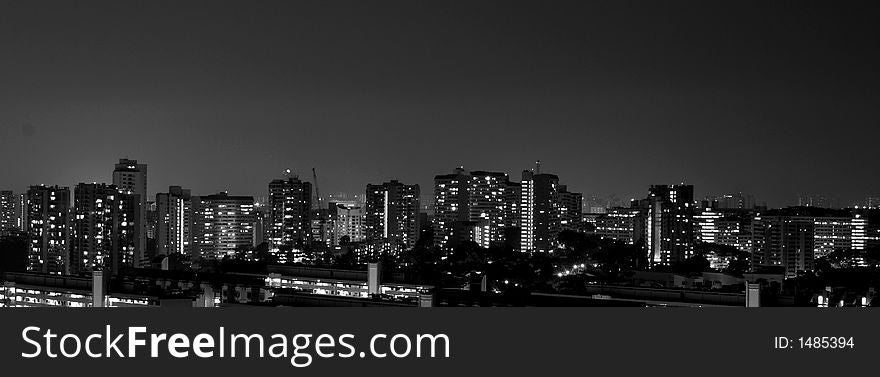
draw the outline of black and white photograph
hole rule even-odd
[[[0,311],[2,362],[66,373],[71,368],[137,370],[140,364],[185,374],[239,375],[268,364],[274,374],[307,371],[338,374],[367,370],[390,375],[523,374],[588,372],[571,364],[617,356],[623,366],[649,354],[631,373],[662,373],[655,362],[683,357],[703,365],[684,372],[708,373],[755,351],[763,364],[810,374],[870,360],[880,348],[875,309],[880,303],[880,4],[869,1],[405,1],[401,0],[131,1],[0,1]],[[230,367],[230,358],[244,358],[247,366]],[[532,347],[534,355],[509,350]]]

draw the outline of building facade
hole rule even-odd
[[[74,190],[74,205],[70,235],[69,274],[87,273],[97,269],[106,269],[115,275],[120,269],[134,266],[135,250],[135,209],[139,200],[136,196],[120,190],[114,185],[91,183],[79,183]]]
[[[136,227],[135,240],[136,247],[135,256],[135,266],[140,267],[149,263],[151,256],[147,252],[147,182],[147,165],[139,163],[137,160],[121,159],[115,166],[112,177],[113,185],[124,191],[136,196],[137,202],[135,218],[135,229]]]
[[[570,192],[565,185],[560,185],[559,195],[560,203],[559,207],[561,228],[562,230],[579,231],[583,230],[582,227],[583,201],[583,197],[582,193]]]
[[[27,230],[29,243],[28,248],[28,271],[52,274],[68,274],[67,263],[69,252],[70,204],[70,191],[69,187],[47,186],[32,186],[28,189],[26,206],[28,223]]]
[[[733,247],[742,251],[752,251],[751,221],[753,216],[752,210],[747,212],[731,214],[727,213],[722,217],[715,220],[715,224],[717,231],[715,243],[721,245]]]
[[[594,233],[600,237],[620,241],[632,245],[645,241],[646,211],[640,208],[636,208],[614,207],[615,208],[608,208],[605,213],[599,214],[594,217]]]
[[[412,248],[418,239],[420,227],[419,221],[420,201],[420,190],[419,185],[408,185],[395,180],[379,184],[367,184],[365,193],[364,216],[365,235],[367,241],[381,241],[404,245],[405,248]]]
[[[451,249],[463,241],[473,241],[484,247],[506,241],[507,230],[518,225],[517,211],[519,199],[518,185],[512,185],[506,173],[483,171],[466,172],[463,168],[457,168],[453,174],[437,175],[434,180],[434,214],[433,218],[434,244],[444,249]]]
[[[350,242],[359,242],[365,240],[366,237],[364,219],[364,207],[359,203],[355,201],[333,201],[328,204],[329,208],[329,215],[331,223],[331,246],[339,246],[341,241],[346,238]]]
[[[522,172],[520,211],[520,225],[521,229],[520,250],[526,252],[549,252],[555,247],[559,233],[562,229],[562,224],[559,179],[556,175],[527,170]]]
[[[3,190],[5,191],[0,191],[0,235],[3,235],[9,232],[20,229],[18,222],[18,217],[16,213],[16,195],[11,191]]]
[[[311,205],[312,187],[311,183],[302,181],[295,177],[289,177],[285,179],[272,180],[269,185],[269,209],[270,223],[269,236],[270,250],[279,251],[292,251],[311,239]]]
[[[453,248],[459,243],[469,238],[461,239],[460,234],[464,229],[475,226],[471,221],[471,215],[469,206],[471,176],[460,167],[453,174],[437,175],[434,179],[434,214],[433,218],[434,240],[434,245],[447,249]]]
[[[784,267],[785,275],[789,277],[797,276],[798,272],[812,270],[814,259],[814,222],[812,218],[803,216],[768,215],[764,216],[758,215],[752,222],[753,247],[751,260],[752,268],[776,266]]]
[[[652,185],[645,203],[647,207],[647,230],[646,243],[649,262],[653,265],[669,265],[690,258],[694,253],[694,215],[695,211],[693,185]]]
[[[156,255],[171,255],[176,253],[193,256],[193,202],[190,190],[177,186],[170,186],[168,193],[157,193],[156,198]]]
[[[867,250],[869,243],[869,225],[867,219],[859,213],[851,214],[846,211],[815,209],[807,207],[797,207],[785,209],[772,210],[762,214],[756,214],[751,225],[752,268],[757,268],[765,266],[781,266],[785,268],[786,276],[792,277],[803,271],[814,270],[816,260],[823,258],[834,252],[859,251]]]
[[[254,200],[252,196],[231,196],[225,193],[219,193],[213,195],[193,197],[194,235],[194,257],[200,260],[219,260],[226,256],[234,256],[237,251],[248,249],[253,246]]]

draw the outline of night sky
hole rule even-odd
[[[395,179],[423,185],[423,193],[430,194],[432,178],[463,164],[467,169],[505,171],[515,179],[537,159],[572,189],[590,195],[646,196],[648,184],[688,182],[696,186],[697,195],[742,191],[775,206],[794,204],[799,193],[832,193],[842,204],[861,203],[867,195],[880,196],[877,150],[880,132],[880,13],[876,8],[832,2],[718,2],[618,1],[526,2],[324,1],[196,2],[164,1],[52,2],[3,0],[0,11],[0,188],[21,191],[31,184],[74,185],[78,182],[110,182],[115,160],[125,156],[149,164],[149,195],[179,184],[203,195],[227,189],[232,194],[265,196],[268,182],[289,167],[311,181],[311,167],[317,167],[322,195],[337,192],[363,193],[365,184]]]

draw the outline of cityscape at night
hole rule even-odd
[[[514,1],[434,2],[388,1],[264,1],[246,5],[232,1],[99,1],[41,5],[39,1],[0,3],[0,306],[83,307],[148,306],[336,307],[341,306],[441,307],[866,307],[880,304],[880,175],[874,165],[880,128],[879,13],[865,5],[694,2]]]
[[[643,376],[663,374],[821,376],[872,373],[880,345],[880,175],[876,161],[880,131],[880,3],[875,0],[551,0],[411,1],[407,0],[0,0],[0,363],[3,376],[45,375],[134,376],[372,375],[429,377],[582,375]]]
[[[800,198],[799,206],[768,208],[750,194],[738,193],[698,197],[694,186],[684,183],[648,185],[643,196],[615,205],[602,204],[568,187],[565,179],[547,171],[540,161],[515,176],[502,172],[458,168],[434,176],[432,188],[395,180],[367,183],[362,193],[321,195],[317,169],[302,176],[290,168],[266,179],[266,191],[257,196],[240,193],[194,193],[183,185],[170,187],[148,198],[148,177],[159,174],[143,161],[123,159],[107,164],[107,182],[31,186],[24,192],[0,191],[0,225],[4,284],[0,303],[5,306],[131,306],[189,302],[196,306],[248,305],[277,306],[872,306],[880,276],[880,201],[869,196],[862,205],[835,208],[823,197]]]

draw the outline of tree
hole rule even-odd
[[[440,266],[443,254],[440,249],[427,242],[422,242],[421,238],[414,248],[408,250],[402,253],[399,258],[401,267],[418,281],[439,286],[441,278]]]
[[[693,273],[698,273],[708,271],[710,271],[710,265],[708,260],[703,256],[698,254],[693,256],[682,261],[676,263],[672,265],[671,269],[673,272],[686,274]]]
[[[695,254],[707,258],[713,256],[728,260],[728,266],[721,271],[731,274],[741,275],[749,270],[751,266],[751,254],[732,246],[705,242],[700,242],[695,245]]]
[[[730,261],[727,268],[723,272],[735,275],[742,275],[750,270],[751,266],[750,255],[746,252],[744,252],[736,258]]]
[[[347,269],[351,269],[355,268],[357,264],[357,260],[355,254],[350,250],[346,248],[343,248],[343,251],[337,254],[334,254],[332,260],[332,267],[335,268]]]
[[[485,271],[487,264],[486,252],[477,243],[470,241],[466,241],[456,246],[446,261],[446,265],[453,274],[461,276],[474,271]]]
[[[9,236],[0,238],[0,272],[21,272],[26,271],[28,261],[27,246],[27,239],[23,236]]]

